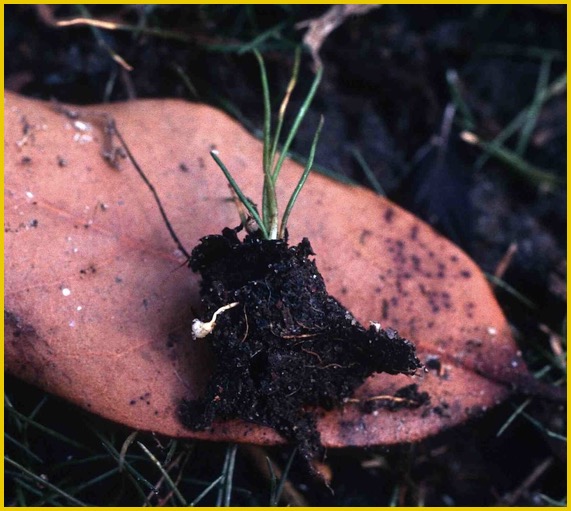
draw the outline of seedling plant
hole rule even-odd
[[[179,418],[186,427],[195,430],[209,429],[216,420],[240,419],[271,427],[298,446],[302,456],[309,461],[323,451],[314,410],[339,408],[373,372],[413,374],[421,366],[412,343],[374,322],[367,330],[334,298],[328,294],[323,280],[311,256],[315,255],[307,237],[297,245],[289,246],[287,227],[291,212],[311,170],[323,121],[322,117],[315,132],[306,165],[280,218],[276,190],[280,173],[292,143],[315,95],[323,74],[320,67],[278,153],[287,108],[298,78],[301,53],[296,53],[293,72],[280,106],[275,127],[272,127],[270,95],[266,70],[262,55],[254,51],[260,69],[264,108],[263,143],[263,182],[261,211],[244,193],[216,151],[210,152],[238,198],[238,203],[247,213],[241,212],[241,225],[201,239],[189,258],[189,266],[201,276],[200,292],[203,312],[193,323],[193,337],[208,342],[216,358],[216,364],[205,394],[199,399],[185,399],[179,408]],[[407,389],[407,405],[418,406],[426,402],[426,395],[417,399],[415,387]],[[241,240],[237,235],[245,226],[247,235]]]
[[[288,219],[299,194],[305,183],[312,167],[316,148],[323,124],[322,116],[312,142],[308,159],[300,179],[289,200],[280,223],[279,216],[276,189],[277,181],[286,156],[311,103],[321,80],[323,72],[322,66],[318,69],[310,89],[302,105],[288,134],[279,156],[277,156],[277,151],[288,103],[297,81],[300,63],[300,51],[296,52],[293,72],[280,107],[277,125],[273,134],[271,124],[271,103],[267,75],[264,62],[260,53],[256,49],[254,53],[259,63],[263,92],[264,110],[263,145],[263,171],[264,175],[262,199],[262,214],[259,213],[255,205],[246,197],[229,171],[219,157],[216,150],[211,151],[212,156],[225,175],[230,185],[248,212],[255,221],[262,234],[263,238],[272,240],[285,238]]]

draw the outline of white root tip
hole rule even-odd
[[[194,319],[192,323],[192,333],[193,339],[201,339],[207,336],[212,332],[216,325],[216,319],[219,314],[225,311],[238,305],[240,302],[234,302],[218,309],[213,315],[212,319],[208,322],[203,322],[198,319]]]

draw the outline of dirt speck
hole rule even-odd
[[[393,209],[389,207],[389,208],[386,209],[384,213],[384,219],[387,223],[391,223],[394,217],[394,213],[395,214]]]

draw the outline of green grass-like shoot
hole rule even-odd
[[[277,152],[287,108],[292,93],[296,85],[299,71],[300,53],[299,48],[296,52],[293,72],[279,109],[276,127],[272,135],[271,102],[267,74],[263,58],[257,50],[253,51],[259,65],[262,85],[264,110],[263,139],[263,186],[261,216],[255,206],[244,194],[227,168],[220,159],[216,151],[211,151],[212,156],[222,171],[240,201],[257,224],[262,234],[265,239],[281,239],[285,237],[289,217],[299,194],[311,170],[319,137],[323,124],[323,119],[321,119],[312,142],[308,159],[304,170],[289,200],[280,222],[276,189],[279,174],[292,143],[307,112],[322,78],[323,69],[319,68],[308,93],[294,120],[278,158]]]

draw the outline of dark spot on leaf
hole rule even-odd
[[[391,223],[394,217],[394,209],[389,207],[389,208],[386,209],[384,213],[384,218],[387,223]]]
[[[371,230],[365,229],[361,232],[359,239],[359,243],[363,246],[366,242],[367,237],[371,236],[372,234]]]
[[[386,320],[388,318],[388,314],[389,304],[387,300],[383,298],[382,303],[382,311],[381,316],[383,320]]]
[[[30,133],[33,127],[27,120],[26,116],[22,115],[24,116],[21,116],[20,121],[22,125],[22,133],[24,136]]]
[[[479,339],[470,339],[466,341],[466,346],[469,348],[481,348],[483,344],[483,341]]]
[[[442,365],[441,364],[440,357],[436,355],[428,355],[425,360],[425,366],[427,369],[436,371],[439,374],[441,370]]]
[[[433,412],[437,415],[443,418],[450,418],[451,416],[449,412],[449,405],[446,401],[442,401],[439,406],[437,406],[433,408]]]
[[[83,275],[92,274],[96,273],[96,267],[92,264],[86,268],[82,269],[80,269],[80,274]]]

